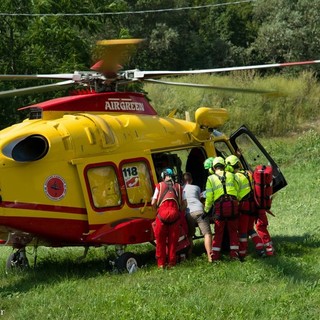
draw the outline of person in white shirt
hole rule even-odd
[[[210,225],[210,221],[208,216],[203,218],[202,216],[204,212],[204,206],[201,200],[201,191],[199,186],[192,184],[192,177],[191,173],[187,172],[183,176],[184,181],[183,192],[187,202],[186,215],[188,226],[188,234],[191,247],[189,253],[191,255],[193,244],[193,237],[195,233],[195,229],[197,224],[201,232],[204,237],[204,244],[208,259],[209,262],[212,262],[211,254],[212,242],[212,234]]]

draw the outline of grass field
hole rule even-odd
[[[223,260],[215,264],[207,263],[201,239],[196,241],[194,258],[182,263],[173,269],[161,271],[157,270],[154,258],[154,247],[148,244],[129,247],[129,250],[138,253],[144,261],[144,267],[132,274],[120,274],[109,272],[106,266],[105,252],[104,248],[91,249],[86,260],[78,262],[77,258],[84,252],[78,248],[39,248],[37,267],[26,272],[5,275],[5,262],[12,249],[4,247],[0,248],[0,319],[173,319],[309,319],[320,319],[320,230],[319,215],[320,199],[318,195],[320,180],[319,160],[320,152],[320,135],[314,131],[309,131],[300,136],[263,142],[279,163],[289,185],[275,196],[273,207],[274,217],[269,217],[270,229],[276,249],[276,256],[262,259],[255,256],[252,251],[244,263],[231,261],[225,256]],[[29,259],[32,266],[32,250],[30,250]]]

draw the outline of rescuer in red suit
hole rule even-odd
[[[203,217],[206,217],[211,210],[212,206],[214,207],[214,217],[215,221],[214,228],[215,233],[213,238],[212,247],[212,262],[221,259],[221,248],[224,234],[224,230],[228,230],[230,251],[230,259],[238,259],[239,244],[238,231],[238,220],[239,216],[238,211],[238,198],[239,185],[238,178],[232,173],[225,171],[225,160],[221,157],[215,157],[212,163],[213,174],[208,177],[206,184],[206,197]]]
[[[267,256],[273,256],[275,253],[272,240],[269,232],[267,228],[268,228],[268,224],[267,211],[263,209],[258,209],[258,218],[257,218],[255,227],[257,232],[259,236],[262,240],[265,247],[265,252]]]
[[[240,215],[239,220],[239,257],[241,261],[246,257],[248,249],[248,237],[250,236],[255,246],[256,251],[259,256],[264,256],[264,245],[261,238],[258,235],[254,229],[254,225],[256,218],[257,220],[256,208],[253,191],[253,183],[252,172],[241,169],[240,164],[240,160],[234,155],[230,155],[225,160],[226,166],[225,170],[233,173],[238,176],[239,186],[239,191],[238,195],[239,201],[239,211]]]
[[[154,232],[156,243],[156,255],[158,268],[165,268],[166,266],[171,267],[176,265],[176,254],[180,233],[181,218],[182,214],[181,213],[186,208],[186,201],[183,195],[182,188],[178,183],[174,183],[173,178],[173,173],[172,169],[168,168],[161,173],[161,177],[163,181],[156,185],[151,204],[157,208],[157,214],[154,225]],[[167,252],[168,254],[168,260],[167,257]]]

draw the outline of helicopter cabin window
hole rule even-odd
[[[130,204],[144,204],[151,201],[153,190],[152,183],[150,178],[149,169],[147,165],[144,161],[137,161],[135,162],[131,162],[123,164],[121,169],[126,189],[128,199]]]
[[[121,203],[121,194],[120,190],[117,176],[115,170],[113,166],[104,166],[91,168],[87,172],[92,198],[93,203],[96,208],[102,208],[119,206]]]
[[[185,148],[187,149],[176,150],[168,152],[154,153],[152,156],[155,168],[158,181],[161,181],[161,173],[164,169],[169,168],[173,169],[175,181],[182,184],[183,182],[183,172],[190,172],[193,177],[193,183],[198,185],[202,190],[205,184],[207,176],[203,164],[207,156],[203,148]]]

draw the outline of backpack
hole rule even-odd
[[[219,179],[223,186],[224,193],[215,203],[215,214],[218,219],[219,220],[235,218],[238,216],[238,200],[233,196],[228,194],[226,188],[226,172],[224,172],[223,176],[219,176],[218,174],[215,174]]]
[[[175,182],[174,184],[170,181],[167,182],[162,182],[158,184],[159,190],[159,194],[157,204],[158,209],[157,211],[159,220],[165,224],[172,224],[176,222],[180,219],[180,212],[181,186]]]
[[[271,166],[259,165],[255,168],[255,169],[253,173],[254,187],[254,196],[256,204],[258,209],[263,209],[268,210],[271,208],[272,196],[273,192],[272,181],[273,181],[272,168]]]

